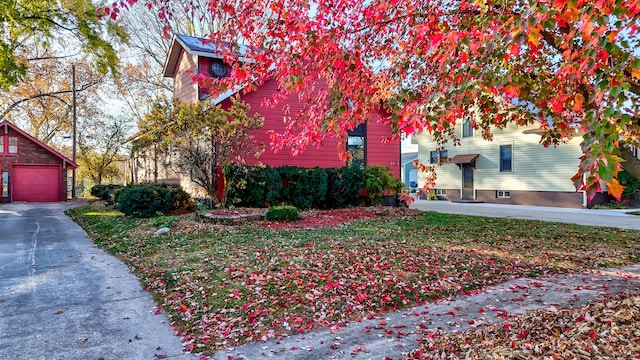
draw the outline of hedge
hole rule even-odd
[[[194,207],[193,201],[180,185],[172,184],[130,184],[120,190],[117,197],[117,206],[118,210],[129,216],[140,217],[149,217],[157,215],[159,213],[166,214],[176,212],[181,212],[192,211]]]
[[[123,187],[122,185],[110,184],[105,184],[103,185],[96,185],[91,188],[90,194],[98,198],[107,202],[110,206],[116,202],[117,194]]]

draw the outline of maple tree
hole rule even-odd
[[[390,116],[378,120],[392,124],[396,134],[428,131],[441,141],[458,141],[452,126],[463,117],[471,115],[474,127],[482,129],[485,139],[492,139],[492,130],[514,122],[520,124],[539,124],[544,131],[541,143],[545,146],[555,146],[578,134],[583,136],[583,154],[574,182],[577,189],[585,189],[591,197],[601,190],[601,180],[608,184],[609,192],[618,197],[622,190],[616,178],[624,160],[634,162],[626,147],[639,145],[640,119],[638,112],[640,88],[640,32],[640,5],[637,1],[577,0],[544,1],[500,0],[453,1],[380,0],[364,1],[344,0],[292,1],[214,0],[207,2],[207,10],[226,19],[208,37],[226,42],[221,48],[227,61],[236,64],[230,77],[215,83],[216,89],[221,90],[252,81],[259,84],[267,79],[277,79],[281,91],[264,102],[276,106],[291,92],[297,91],[308,106],[301,112],[285,119],[288,126],[284,133],[272,133],[272,145],[276,150],[288,145],[299,151],[329,135],[345,139],[346,131],[363,122],[372,110],[384,105]],[[129,0],[117,2],[102,11],[115,18],[121,9],[137,2],[155,6],[161,19],[171,18],[170,0]],[[211,81],[195,76],[202,85],[213,85]],[[233,46],[240,43],[248,47]]]
[[[202,187],[214,205],[226,205],[227,184],[221,200],[217,195],[220,180],[219,171],[232,164],[242,164],[247,156],[260,155],[261,151],[248,131],[262,127],[264,120],[259,114],[249,115],[249,105],[232,96],[230,106],[226,108],[205,101],[192,104],[176,101],[170,104],[158,104],[139,124],[140,132],[137,138],[138,147],[142,149],[152,147],[155,158],[159,152],[175,153],[174,162],[179,170],[190,175],[193,182]]]

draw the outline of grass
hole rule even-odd
[[[640,211],[631,211],[629,212],[626,213],[632,215],[640,216]]]
[[[187,343],[208,354],[222,347],[305,332],[320,327],[339,327],[349,322],[451,295],[474,293],[485,287],[516,277],[573,272],[591,268],[617,266],[640,261],[640,232],[535,221],[424,213],[406,218],[382,218],[360,221],[338,227],[306,230],[276,230],[253,226],[219,226],[211,230],[153,236],[149,221],[116,216],[107,208],[84,207],[69,210],[68,214],[89,233],[97,245],[121,258],[151,291],[160,305],[168,312],[174,325],[186,333]],[[177,228],[198,226],[183,215],[176,222]]]

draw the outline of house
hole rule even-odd
[[[439,197],[452,201],[472,201],[492,203],[562,207],[588,207],[587,198],[584,192],[575,190],[571,177],[578,171],[579,159],[582,154],[580,145],[582,138],[577,136],[561,146],[546,148],[539,144],[541,137],[538,125],[520,126],[511,123],[504,129],[494,129],[493,141],[484,140],[480,131],[475,131],[468,119],[457,123],[455,129],[461,141],[460,146],[446,145],[444,149],[438,149],[430,134],[420,134],[415,136],[419,146],[419,162],[426,165],[434,165],[441,164],[437,171],[435,191]],[[425,186],[425,174],[419,174],[419,186]]]
[[[264,106],[262,100],[278,91],[276,80],[268,80],[255,90],[248,92],[239,92],[240,99],[251,106],[250,115],[258,113],[265,119],[262,129],[250,131],[257,144],[265,150],[259,158],[245,159],[250,164],[260,163],[272,166],[331,167],[342,167],[348,164],[338,157],[337,139],[328,138],[318,147],[311,146],[301,154],[293,157],[288,148],[276,153],[271,150],[269,144],[270,140],[268,130],[284,131],[283,117],[285,113],[282,107],[273,108]],[[193,75],[200,74],[210,77],[226,77],[229,73],[230,65],[224,62],[215,43],[204,43],[202,38],[179,35],[175,35],[164,68],[164,76],[174,78],[174,97],[187,102],[201,101],[210,97],[206,88],[199,87],[192,79]],[[380,165],[389,167],[395,177],[400,178],[400,141],[383,143],[382,139],[392,134],[391,126],[372,121],[378,116],[385,115],[381,112],[370,114],[371,121],[359,126],[349,133],[347,148],[354,156],[353,162],[364,165]],[[288,114],[295,114],[303,105],[295,94],[291,94],[285,101],[289,109]],[[229,107],[230,97],[237,92],[227,91],[211,101]],[[176,181],[176,172],[155,169],[152,175],[157,179],[161,178],[164,172]],[[138,177],[149,176],[150,172],[146,170],[146,174]],[[149,164],[137,166],[144,169]],[[141,163],[150,159],[150,154]]]
[[[405,188],[414,191],[418,189],[418,152],[407,152],[401,154],[401,170],[402,180],[405,186]]]
[[[25,132],[9,121],[0,121],[0,160],[1,190],[0,199],[2,203],[19,201],[36,202],[54,202],[67,200],[69,177],[67,171],[78,167],[75,163],[61,154]]]

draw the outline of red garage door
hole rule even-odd
[[[43,202],[55,202],[60,201],[60,187],[61,179],[60,166],[51,166],[42,165],[38,166],[12,166],[12,201]]]

